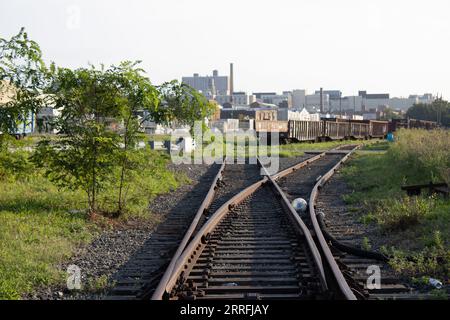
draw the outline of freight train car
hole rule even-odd
[[[370,128],[369,124],[365,123],[354,122],[350,122],[350,128],[349,137],[355,139],[368,139],[370,135]]]
[[[289,140],[298,142],[303,141],[318,141],[320,136],[322,135],[322,129],[323,131],[322,125],[323,125],[322,121],[289,121],[288,126],[288,130],[287,137]]]
[[[414,119],[409,119],[409,126],[408,126],[410,129],[413,128],[430,130],[438,128],[438,123],[433,121],[420,120]]]
[[[347,138],[350,139],[368,139],[370,135],[370,126],[367,122],[367,121],[360,120],[344,119],[336,119],[337,122],[340,122],[347,123],[348,127],[348,131]]]
[[[402,128],[409,129],[422,129],[431,130],[435,129],[439,127],[438,123],[433,121],[420,120],[416,119],[392,119],[389,123],[389,132],[394,132]]]
[[[388,132],[388,121],[370,120],[368,122],[370,126],[369,130],[371,139],[372,138],[384,138],[387,136]]]
[[[255,130],[257,134],[264,133],[269,134],[277,131],[281,140],[287,142],[316,141],[342,140],[347,139],[355,139],[384,138],[388,132],[388,121],[362,120],[327,119],[319,121],[301,121],[291,120],[287,121],[259,120],[255,121]]]
[[[346,139],[349,135],[349,126],[347,122],[331,121],[327,120],[322,120],[323,125],[322,140],[341,140]]]

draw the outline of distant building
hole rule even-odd
[[[264,103],[271,104],[275,105],[279,107],[290,108],[292,107],[292,93],[289,91],[285,91],[281,94],[278,94],[274,92],[263,92],[253,93],[256,99],[256,101]]]
[[[320,97],[320,93],[318,94],[305,95],[305,106],[308,111],[310,111],[314,112],[319,109],[320,109],[320,102],[321,98]],[[323,107],[325,111],[329,110],[330,104],[330,100],[329,95],[324,93],[322,98],[323,100]]]
[[[306,90],[305,90],[296,89],[292,91],[292,104],[293,108],[300,109],[306,107]]]
[[[232,104],[238,106],[248,106],[252,103],[256,101],[256,99],[254,95],[247,95],[247,93],[243,92],[234,92],[233,95]],[[216,95],[214,99],[219,104],[224,106],[225,104],[230,102],[231,98],[230,95]]]
[[[200,77],[198,73],[194,73],[192,77],[186,76],[188,77],[182,77],[182,82],[192,87],[202,93],[208,97],[212,97],[216,95],[229,95],[229,85],[228,76],[219,76],[218,70],[214,70],[212,76],[201,76]]]
[[[256,99],[261,100],[264,98],[262,97],[272,96],[276,95],[276,92],[253,92],[253,95],[255,95]]]

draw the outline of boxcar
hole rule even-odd
[[[349,136],[352,138],[361,139],[365,139],[369,138],[370,132],[370,125],[366,123],[350,121],[350,131]]]
[[[344,139],[349,136],[349,127],[347,122],[339,122],[333,121],[323,120],[323,126],[322,137],[329,140],[339,140]]]
[[[408,127],[411,128],[425,129],[428,130],[436,129],[438,126],[437,122],[431,121],[421,120],[413,119],[409,119],[408,122]]]
[[[318,139],[321,134],[322,130],[321,121],[295,121],[289,121],[288,139],[295,141],[314,141],[318,140]]]
[[[370,137],[373,138],[383,138],[387,135],[388,131],[388,123],[387,121],[369,120],[370,130]]]
[[[285,133],[287,136],[288,130],[288,122],[286,121],[255,121],[255,131],[258,132],[274,132]]]

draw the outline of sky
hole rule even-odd
[[[339,89],[346,95],[354,95],[359,90],[366,90],[370,93],[389,93],[393,96],[428,93],[439,94],[450,99],[450,0],[195,0],[0,0],[0,38],[9,38],[25,26],[30,37],[39,43],[47,62],[52,61],[61,66],[76,68],[90,64],[116,64],[124,60],[142,60],[142,65],[154,84],[198,73],[202,75],[211,74],[215,68],[222,74],[229,74],[229,62],[234,62],[234,90],[251,92],[302,89],[312,92],[322,86],[326,90]]]

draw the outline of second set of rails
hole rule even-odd
[[[315,203],[319,190],[328,179],[357,147],[352,145],[316,155],[287,168],[274,175],[270,176],[259,161],[257,165],[263,176],[257,181],[252,181],[242,191],[238,192],[227,201],[211,206],[222,183],[224,167],[229,165],[223,164],[213,182],[209,192],[198,211],[159,283],[152,295],[152,299],[344,299],[354,300],[365,296],[358,294],[358,288],[349,284],[348,275],[344,275],[336,257],[336,250],[330,247],[322,232],[321,225],[316,216]],[[291,205],[292,200],[299,197],[309,200],[309,211],[301,215]],[[296,175],[295,183],[289,181],[289,176]]]

